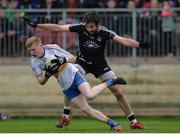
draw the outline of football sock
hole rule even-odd
[[[111,127],[116,126],[118,126],[120,124],[118,123],[113,120],[109,118],[108,117],[107,124],[111,126]]]
[[[113,80],[109,79],[111,80],[107,80],[106,83],[108,86],[109,87],[113,85]]]
[[[71,107],[69,106],[64,106],[64,110],[63,113],[65,116],[69,116],[70,115]]]
[[[131,125],[132,124],[133,124],[137,122],[136,118],[135,117],[134,113],[130,113],[132,114],[128,115],[128,117],[127,117]]]

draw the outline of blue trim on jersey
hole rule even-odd
[[[70,85],[70,89],[69,87],[68,89],[63,91],[63,92],[68,99],[70,100],[81,94],[81,93],[78,88],[82,83],[86,82],[86,81],[83,77],[78,71],[75,75],[74,80],[71,86]]]

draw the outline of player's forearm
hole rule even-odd
[[[74,55],[70,54],[69,54],[67,58],[67,62],[72,63],[74,63],[76,59],[76,57]]]
[[[52,31],[61,31],[61,29],[59,25],[55,24],[37,24],[37,27],[40,28]]]
[[[129,47],[138,48],[139,46],[139,42],[138,42],[135,40],[130,38],[126,38],[118,36],[115,36],[114,39],[116,41],[119,43],[124,45],[125,46]]]
[[[69,32],[69,26],[71,25],[67,24],[65,25],[51,24],[37,24],[37,27],[40,28],[52,31],[61,32]]]
[[[41,75],[36,77],[40,85],[42,85],[46,84],[47,80],[48,82],[48,77]]]

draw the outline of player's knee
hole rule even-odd
[[[111,90],[113,94],[117,97],[123,97],[124,95],[124,94],[121,88],[115,87],[111,87]]]
[[[82,107],[84,106],[80,107],[80,110],[85,113],[88,114],[90,113],[88,113],[89,109],[88,107]]]
[[[85,97],[85,98],[89,100],[92,100],[96,97],[94,95],[89,93],[90,94],[86,94]]]

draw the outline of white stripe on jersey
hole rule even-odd
[[[58,50],[65,54],[69,55],[69,52],[66,51],[60,47],[56,44],[47,44],[49,45],[45,45],[44,48],[53,48]]]
[[[111,34],[116,35],[117,35],[114,31],[110,30],[103,26],[100,26],[100,30],[111,33]]]
[[[85,25],[85,23],[73,23],[75,24],[71,24],[70,27],[72,26]]]

